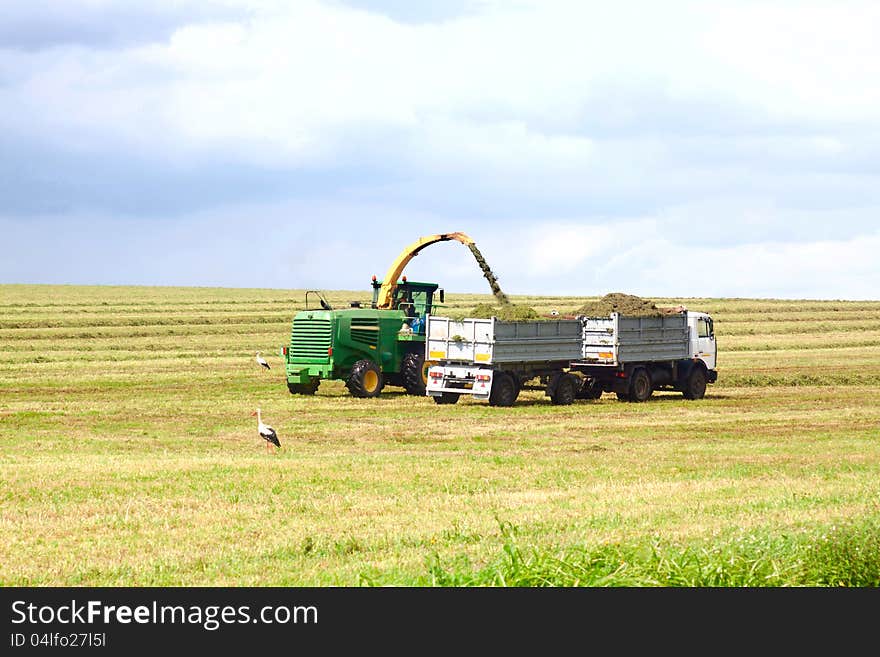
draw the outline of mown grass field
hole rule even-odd
[[[613,395],[556,408],[539,392],[524,392],[515,408],[494,408],[472,400],[445,407],[389,389],[375,401],[350,398],[341,382],[324,382],[315,398],[288,395],[277,353],[305,296],[299,290],[41,286],[1,285],[0,292],[0,581],[4,585],[621,585],[880,586],[880,302],[656,299],[713,312],[720,346],[719,382],[697,403],[666,392],[643,404],[620,403]],[[250,414],[258,405],[284,445],[277,455],[267,455]],[[586,298],[511,297],[542,312],[575,308]],[[449,295],[453,310],[491,301],[490,295]],[[335,292],[331,301],[366,300],[364,292]],[[275,369],[262,371],[253,360],[260,349]]]

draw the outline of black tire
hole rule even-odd
[[[309,382],[304,384],[288,383],[288,389],[291,394],[314,395],[317,391],[320,384],[320,379],[315,377],[310,378]]]
[[[683,393],[684,399],[695,400],[702,399],[705,395],[707,384],[707,377],[705,369],[697,364],[691,368],[684,385]]]
[[[458,402],[461,395],[456,393],[443,392],[440,396],[432,396],[435,403],[439,405],[448,405],[455,404]]]
[[[489,400],[489,406],[507,407],[514,405],[519,392],[518,388],[512,376],[504,372],[499,371],[494,374]]]
[[[521,380],[519,376],[513,375],[512,378],[516,392],[517,398],[522,390],[523,385],[525,385],[525,382]]]
[[[401,375],[403,382],[403,386],[408,394],[424,396],[427,384],[427,367],[425,363],[424,354],[418,353],[409,353],[404,358],[401,367]]]
[[[382,374],[377,364],[370,360],[364,359],[356,362],[353,366],[350,374],[346,381],[346,386],[351,394],[356,397],[364,398],[375,397],[379,396],[384,385]]]
[[[653,384],[650,375],[647,370],[643,368],[639,368],[634,371],[630,383],[630,401],[640,403],[648,400],[653,393]]]
[[[564,373],[559,378],[556,384],[554,392],[550,399],[553,405],[569,405],[574,402],[580,383],[576,375],[569,373]]]

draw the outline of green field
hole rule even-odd
[[[298,290],[3,285],[0,296],[0,585],[621,585],[880,586],[880,302],[719,299],[654,299],[660,304],[679,303],[714,314],[720,348],[719,381],[700,402],[663,392],[645,404],[621,403],[613,395],[556,408],[539,392],[524,392],[514,408],[495,408],[469,399],[448,407],[389,388],[379,399],[352,399],[341,382],[324,382],[315,398],[288,395],[277,353],[305,296]],[[251,413],[258,405],[284,446],[276,455],[266,454]],[[512,297],[543,312],[576,308],[587,298]],[[492,301],[489,295],[446,295],[453,311]],[[366,292],[334,292],[330,301],[367,300]],[[253,360],[259,349],[275,368],[264,372]]]

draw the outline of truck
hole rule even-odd
[[[444,291],[435,283],[409,281],[402,273],[407,264],[423,249],[434,243],[453,240],[470,247],[474,241],[462,232],[427,235],[405,248],[393,262],[382,281],[372,275],[372,301],[368,307],[359,301],[350,301],[348,307],[334,308],[319,290],[306,291],[305,307],[294,315],[288,344],[282,345],[279,351],[284,363],[287,388],[291,394],[314,395],[322,380],[344,380],[350,395],[357,397],[377,397],[386,385],[402,386],[408,394],[424,396],[427,382],[427,366],[424,360],[425,318],[444,302]]]
[[[622,401],[645,402],[657,390],[673,390],[692,400],[703,398],[708,384],[717,382],[717,345],[712,317],[707,313],[684,310],[658,316],[628,316],[613,312],[607,317],[579,316],[573,319],[538,321],[504,321],[497,318],[467,318],[460,320],[439,316],[427,316],[425,360],[428,365],[426,392],[437,404],[455,404],[463,394],[485,400],[492,406],[512,406],[522,389],[542,389],[554,405],[568,405],[579,399],[598,399],[604,393],[613,393]]]

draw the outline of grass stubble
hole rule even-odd
[[[496,409],[470,399],[448,408],[389,389],[378,400],[351,399],[340,382],[324,382],[315,398],[289,396],[277,352],[288,337],[292,313],[303,305],[303,291],[10,285],[0,289],[0,585],[66,585],[813,586],[878,586],[880,575],[880,302],[719,299],[654,299],[658,305],[684,305],[714,313],[720,346],[720,382],[698,403],[668,392],[640,405],[619,403],[613,396],[554,408],[540,392],[525,391],[515,408]],[[510,300],[544,313],[581,306],[591,298],[511,296]],[[250,414],[258,404],[283,441],[279,454],[267,456]],[[490,295],[448,295],[449,308],[458,312],[492,300]],[[331,292],[330,301],[346,304],[364,293]],[[274,368],[263,372],[252,359],[260,349]]]

